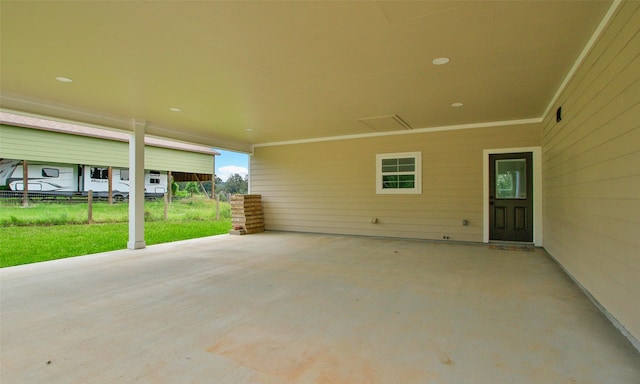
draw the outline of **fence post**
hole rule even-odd
[[[172,203],[173,195],[172,187],[173,181],[172,173],[173,172],[169,171],[167,173],[167,185],[168,199],[170,204]]]
[[[220,215],[219,211],[220,199],[220,194],[216,194],[215,196],[216,202],[216,221],[219,221]]]
[[[113,174],[113,170],[112,166],[109,166],[108,169],[108,204],[111,205],[113,204],[113,189],[112,182]]]
[[[22,206],[24,207],[28,207],[29,203],[28,196],[28,165],[27,160],[23,160],[23,189]]]
[[[169,206],[168,192],[165,192],[164,195],[164,220],[166,221],[168,217],[168,204]]]
[[[93,211],[92,213],[93,205],[93,192],[94,191],[90,190],[88,192],[88,224],[92,224],[93,218]]]

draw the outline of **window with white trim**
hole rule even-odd
[[[421,194],[421,152],[406,152],[400,153],[376,154],[376,194]]]

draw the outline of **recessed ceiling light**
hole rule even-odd
[[[432,63],[435,65],[442,65],[446,64],[450,62],[450,59],[445,57],[441,57],[433,60]]]
[[[171,111],[174,112],[181,112],[181,109],[176,107],[172,107],[168,109]]]
[[[62,76],[58,76],[57,78],[56,76],[56,80],[62,82],[69,83],[73,81],[71,78],[66,77]]]
[[[451,107],[458,108],[463,106],[463,103],[457,102],[454,103],[453,104],[452,102]]]

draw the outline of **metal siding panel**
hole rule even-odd
[[[62,133],[43,130],[5,125],[0,125],[0,158],[15,159],[33,161],[110,166],[128,168],[128,143],[124,142]],[[151,146],[145,146],[145,169],[168,170],[182,172],[210,174],[214,174],[214,160],[212,155]]]
[[[3,125],[0,125],[0,158],[16,159],[33,161],[54,162],[72,164],[91,164],[108,165],[124,167],[128,166],[128,143],[112,141],[89,137],[66,134],[36,129]]]
[[[213,155],[191,152],[182,151],[166,148],[147,146],[145,149],[145,168],[150,169],[167,170],[179,172],[214,174]]]

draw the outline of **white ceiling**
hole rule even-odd
[[[413,129],[540,118],[610,6],[612,1],[484,1],[300,2],[136,1],[48,2],[4,1],[0,3],[1,51],[0,84],[2,108],[128,130],[129,119],[145,120],[149,134],[230,149],[249,151],[254,144],[373,133],[381,129],[405,129],[393,126],[396,115]],[[450,63],[439,67],[431,63],[436,57],[450,57]],[[73,78],[72,84],[56,81],[57,75]],[[463,102],[463,107],[451,108],[453,102]],[[383,117],[379,126],[373,117]],[[169,111],[177,106],[182,112]]]

